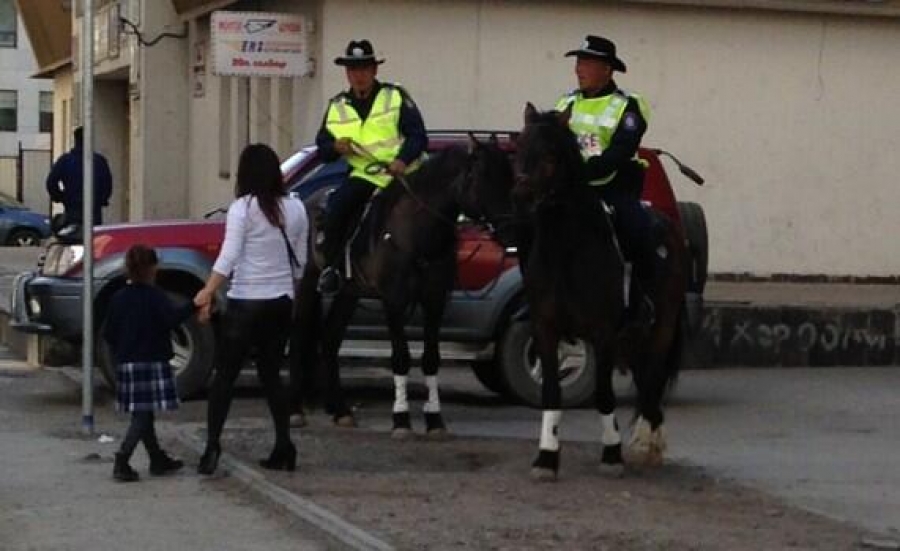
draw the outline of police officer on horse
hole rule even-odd
[[[557,111],[570,110],[569,127],[578,138],[585,164],[589,184],[603,201],[614,210],[613,219],[620,246],[626,259],[632,262],[635,268],[634,272],[644,296],[639,308],[630,308],[632,321],[639,316],[641,322],[650,322],[653,316],[653,306],[646,294],[654,288],[661,261],[657,249],[653,220],[650,213],[640,202],[646,165],[638,156],[638,149],[650,116],[649,106],[641,96],[619,88],[613,77],[615,71],[626,72],[626,64],[617,57],[615,44],[606,38],[589,35],[578,49],[567,52],[566,57],[576,56],[575,72],[578,80],[578,89],[562,97],[557,104]]]
[[[350,87],[331,99],[316,140],[319,152],[326,163],[344,157],[350,166],[349,178],[333,192],[328,201],[324,237],[321,248],[326,266],[319,279],[319,291],[330,296],[339,290],[343,277],[340,270],[346,240],[357,224],[368,201],[376,189],[385,188],[397,177],[411,172],[418,168],[428,143],[424,122],[416,105],[404,89],[395,84],[381,82],[376,78],[378,67],[385,60],[376,58],[370,40],[349,41],[344,56],[334,59],[337,65],[344,66]]]

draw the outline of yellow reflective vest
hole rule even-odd
[[[395,85],[383,83],[374,101],[368,117],[363,121],[344,93],[331,100],[326,121],[326,127],[336,139],[349,138],[364,149],[366,153],[356,151],[352,154],[346,157],[351,169],[350,176],[364,179],[381,188],[387,187],[393,177],[384,172],[369,174],[365,169],[374,162],[390,163],[397,157],[404,140],[399,130],[400,109],[404,98],[401,92]],[[408,174],[420,166],[418,160],[407,167]]]
[[[650,107],[641,96],[618,90],[610,94],[595,98],[586,98],[578,91],[565,95],[557,102],[556,110],[563,111],[572,105],[569,127],[576,136],[584,159],[599,155],[608,147],[626,109],[630,97],[637,101],[642,116],[648,122],[650,117]],[[614,172],[607,177],[589,182],[590,185],[604,185],[613,180],[618,173]],[[635,160],[643,163],[635,153]]]

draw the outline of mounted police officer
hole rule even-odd
[[[349,178],[331,194],[328,201],[327,216],[321,248],[326,266],[319,279],[319,291],[327,295],[336,293],[340,288],[342,277],[340,270],[346,239],[357,223],[374,191],[389,185],[395,177],[410,173],[417,168],[426,149],[428,141],[422,116],[407,92],[398,85],[380,82],[377,78],[378,66],[385,61],[376,57],[370,40],[359,40],[348,43],[344,56],[334,59],[337,65],[344,66],[350,88],[331,99],[316,140],[319,152],[326,163],[344,156],[350,167]],[[385,168],[380,173],[372,170],[380,164]]]
[[[613,219],[620,245],[626,258],[634,264],[636,277],[646,298],[641,301],[640,316],[645,322],[653,318],[653,306],[645,292],[654,288],[661,260],[657,252],[657,240],[654,236],[654,224],[650,214],[640,201],[643,185],[645,163],[636,155],[650,116],[649,106],[642,96],[620,89],[613,78],[614,71],[626,72],[626,64],[617,57],[615,44],[606,38],[588,35],[579,49],[566,52],[567,57],[573,56],[577,59],[575,69],[579,88],[561,98],[556,106],[559,111],[570,109],[569,127],[577,137],[585,160],[589,184],[614,212]],[[636,312],[633,307],[630,312],[633,318]]]

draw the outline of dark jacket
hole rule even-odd
[[[167,295],[160,288],[147,284],[129,284],[113,295],[110,304],[103,337],[110,346],[116,363],[151,362],[168,362],[174,354],[171,345],[170,332],[193,314],[195,308],[191,301],[176,309]]]
[[[60,202],[65,206],[66,223],[81,222],[83,217],[83,148],[76,147],[59,157],[52,167],[46,181],[46,187],[51,201]],[[102,225],[102,207],[108,205],[112,190],[112,178],[109,166],[104,156],[94,152],[94,225]]]
[[[397,157],[408,165],[418,159],[427,148],[428,140],[423,118],[419,110],[406,91],[402,87],[391,85],[396,87],[403,97],[398,124],[400,133],[405,138]],[[320,154],[325,162],[331,162],[337,160],[339,156],[334,149],[335,138],[327,128],[328,109],[327,108],[324,117],[316,138],[316,142]],[[350,90],[343,92],[335,97],[345,97],[363,121],[367,119],[375,99],[384,84],[376,80],[372,93],[365,99],[357,99]]]

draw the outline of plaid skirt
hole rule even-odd
[[[136,412],[170,410],[177,410],[179,403],[175,383],[170,364],[166,362],[136,362],[117,364],[117,410],[123,412]]]

